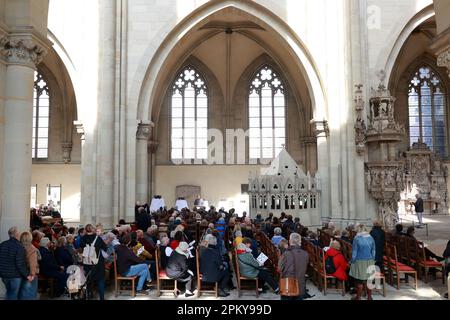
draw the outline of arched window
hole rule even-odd
[[[284,87],[278,75],[268,66],[264,66],[257,74],[250,85],[249,96],[249,157],[252,159],[264,158],[265,159],[272,159],[280,152],[286,140],[285,109],[286,104],[284,91]]]
[[[438,75],[429,67],[423,66],[417,70],[410,81],[409,88],[409,97],[408,101],[409,115],[409,131],[410,145],[416,142],[420,139],[432,150],[438,153],[443,157],[447,156],[446,104],[445,99],[445,94],[442,86],[442,82]]]
[[[208,135],[207,131],[208,115],[208,106],[207,87],[204,80],[194,68],[190,67],[185,67],[173,84],[171,100],[171,159],[207,159]]]
[[[48,144],[49,122],[49,110],[50,106],[49,91],[47,83],[41,74],[35,71],[34,76],[34,84],[33,107],[33,123],[32,146],[32,159],[43,159],[48,158]]]

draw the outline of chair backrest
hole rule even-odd
[[[196,264],[197,274],[197,278],[200,278],[201,275],[200,270],[200,252],[199,248],[196,248]]]
[[[117,268],[117,259],[115,251],[113,254],[114,266],[114,276],[116,279],[118,275]]]
[[[427,258],[425,252],[425,246],[423,242],[417,241],[415,240],[417,256],[417,261],[418,263],[427,261]]]
[[[386,243],[385,252],[386,250],[387,263],[389,268],[397,270],[399,265],[398,266],[398,262],[397,249],[395,245],[391,243]]]
[[[233,250],[233,258],[235,265],[236,273],[236,277],[239,288],[240,288],[240,277],[241,279],[240,271],[239,262],[236,250]]]
[[[160,262],[161,264],[160,257],[161,253],[160,250],[160,246],[158,244],[155,250],[155,257],[156,273],[158,278],[159,276],[161,267]]]
[[[408,237],[404,237],[405,248],[406,252],[407,259],[406,263],[409,265],[413,264],[415,261],[420,260],[420,252],[417,240],[413,238]]]

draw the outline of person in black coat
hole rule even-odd
[[[74,262],[71,254],[68,250],[66,246],[66,238],[61,236],[58,240],[56,250],[55,248],[54,254],[57,264],[61,266],[64,266],[64,270],[67,270],[67,267],[74,264]]]
[[[178,281],[186,283],[186,287],[185,296],[188,297],[195,295],[192,292],[193,278],[194,274],[188,267],[188,263],[187,261],[189,257],[189,247],[188,243],[184,242],[180,242],[178,246],[172,253],[168,260],[166,270],[166,274],[169,278],[174,279]]]
[[[91,287],[94,281],[97,285],[97,289],[100,299],[100,300],[104,300],[105,282],[105,260],[102,251],[107,252],[107,248],[105,243],[101,237],[101,228],[96,230],[93,225],[89,224],[85,226],[86,234],[81,239],[80,247],[82,250],[88,245],[94,245],[98,260],[97,264],[90,265],[83,263],[83,268],[86,276],[86,280],[88,285],[88,293],[92,292]]]
[[[24,248],[19,239],[19,233],[17,227],[13,227],[8,230],[9,241],[8,239],[0,244],[0,277],[1,277],[6,289],[6,300],[17,300],[19,297],[19,292],[23,281],[32,281],[33,279],[28,270],[26,262],[26,253]]]
[[[383,269],[383,258],[384,254],[385,236],[381,223],[377,220],[376,219],[373,223],[373,227],[370,233],[375,242],[375,265],[379,267],[382,272]]]
[[[47,237],[41,238],[39,251],[41,256],[41,260],[39,262],[39,270],[42,275],[48,278],[56,279],[56,296],[62,295],[65,291],[67,279],[69,275],[64,272],[64,266],[58,265],[58,264],[51,249],[53,245],[51,241]]]
[[[218,296],[225,297],[229,295],[226,291],[226,289],[230,276],[229,270],[226,267],[226,265],[223,261],[219,251],[217,248],[217,238],[212,235],[207,235],[204,240],[208,243],[208,247],[204,247],[200,252],[200,271],[204,282],[211,282],[213,283],[218,282],[220,291]]]
[[[416,194],[416,202],[414,203],[415,211],[417,215],[419,223],[418,229],[419,228],[421,228],[423,224],[423,213],[424,211],[423,200],[419,194]]]
[[[138,229],[143,230],[143,231],[148,229],[150,227],[151,223],[150,215],[147,213],[144,207],[139,207],[138,210],[136,218],[136,224]]]

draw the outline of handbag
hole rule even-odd
[[[288,277],[284,278],[280,278],[279,283],[280,295],[282,296],[286,296],[291,297],[298,296],[300,295],[299,284],[297,278],[293,277]],[[291,250],[291,253],[294,259],[293,258],[294,264],[294,274],[296,274],[295,262],[295,258],[293,253]]]

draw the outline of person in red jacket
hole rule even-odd
[[[337,241],[332,241],[330,245],[330,247],[326,252],[326,254],[325,259],[331,256],[333,259],[334,265],[336,270],[335,273],[331,274],[331,276],[333,276],[339,280],[342,281],[346,281],[348,280],[348,276],[347,272],[349,265],[345,258],[341,252],[341,247],[339,242]]]

